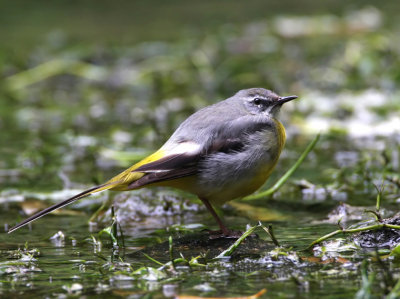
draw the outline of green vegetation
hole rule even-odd
[[[398,298],[400,286],[400,221],[398,217],[400,192],[400,115],[399,111],[400,45],[397,1],[377,4],[372,1],[324,1],[280,2],[251,1],[244,6],[240,0],[183,4],[179,1],[152,0],[147,3],[71,3],[67,1],[26,3],[25,7],[3,3],[0,12],[0,31],[3,41],[0,46],[0,229],[0,297],[80,297],[95,298],[134,297],[159,298],[192,295],[204,297],[287,297]],[[210,239],[207,230],[212,220],[198,200],[180,191],[158,188],[122,193],[101,193],[44,218],[10,235],[5,234],[8,228],[29,214],[70,196],[91,185],[100,183],[159,147],[189,114],[202,107],[227,97],[240,89],[256,86],[270,88],[282,95],[297,94],[299,99],[282,109],[281,119],[287,130],[286,146],[275,172],[260,192],[220,207],[228,226],[245,232],[241,239]]]

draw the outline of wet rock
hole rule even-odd
[[[203,232],[187,234],[183,236],[173,238],[173,258],[178,258],[182,255],[188,258],[200,255],[206,256],[208,260],[216,257],[234,243],[237,239],[227,238],[219,238],[215,239],[211,238],[209,232],[203,230]],[[243,241],[230,257],[234,260],[239,260],[247,257],[256,258],[260,258],[262,253],[267,250],[271,250],[274,246],[270,242],[260,239],[255,235],[251,235]],[[169,257],[169,241],[149,247],[137,252],[130,254],[130,257],[143,257],[142,252],[158,260],[165,261],[165,257]]]
[[[335,208],[327,215],[327,219],[323,222],[331,223],[335,223],[335,224],[339,222],[344,223],[355,220],[365,220],[370,218],[370,215],[365,213],[365,207],[359,207],[353,206],[343,203],[341,203]]]
[[[359,206],[353,206],[344,203],[340,203],[337,207],[332,210],[322,222],[327,223],[337,224],[339,222],[342,224],[353,221],[365,221],[371,219],[371,214],[366,211],[375,209],[371,207]],[[381,209],[379,213],[385,217],[391,215],[390,211],[385,209]]]
[[[121,225],[142,221],[147,217],[158,219],[157,217],[181,215],[188,212],[196,212],[205,209],[201,203],[197,204],[184,197],[180,196],[176,193],[168,190],[156,189],[144,189],[140,190],[121,193],[115,196],[113,203],[115,211],[115,215]],[[111,211],[109,208],[108,211],[99,217],[98,221],[102,223],[109,223],[111,220]]]
[[[400,241],[400,230],[387,228],[381,228],[383,229],[365,231],[353,236],[354,242],[358,245],[363,248],[387,248],[391,249],[398,245]],[[396,225],[400,225],[400,212],[394,216],[390,218],[384,219],[380,222],[382,223]]]

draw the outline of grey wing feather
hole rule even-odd
[[[131,184],[130,188],[134,189],[145,185],[162,181],[171,180],[197,174],[199,163],[213,153],[223,152],[224,153],[239,152],[246,144],[246,137],[252,133],[263,130],[273,125],[271,119],[250,116],[248,115],[234,120],[223,123],[216,124],[211,131],[208,127],[207,133],[197,129],[197,137],[204,135],[202,143],[198,140],[188,137],[193,135],[189,133],[191,128],[189,123],[185,130],[177,130],[166,144],[178,144],[186,142],[194,142],[197,144],[202,144],[202,147],[198,152],[183,153],[175,154],[162,158],[156,161],[145,164],[136,169],[135,172],[143,172],[147,174]]]
[[[135,189],[146,185],[155,183],[163,181],[172,180],[180,178],[189,176],[194,175],[196,174],[198,169],[195,165],[191,167],[184,168],[163,172],[156,172],[148,173],[144,176],[138,180],[135,181],[128,186],[129,189]]]

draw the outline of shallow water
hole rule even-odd
[[[187,198],[182,194],[157,188],[153,193],[146,190],[128,193],[124,196],[112,192],[110,196],[117,196],[115,209],[124,235],[124,245],[116,249],[107,235],[98,236],[102,226],[88,226],[91,199],[85,199],[81,205],[87,213],[76,211],[76,215],[49,215],[10,235],[5,233],[5,229],[22,217],[20,211],[21,202],[9,203],[1,211],[1,222],[4,229],[0,235],[1,275],[1,294],[6,297],[21,294],[39,296],[85,295],[86,297],[139,296],[150,294],[156,298],[188,294],[207,296],[223,296],[252,295],[265,288],[269,297],[309,297],[316,298],[321,296],[344,297],[353,296],[360,286],[359,266],[365,253],[357,251],[340,252],[333,248],[331,253],[320,254],[305,250],[312,241],[336,229],[335,222],[327,223],[328,213],[343,200],[349,204],[356,205],[361,202],[366,206],[374,204],[376,195],[370,187],[360,191],[342,189],[343,195],[336,199],[333,191],[321,192],[316,184],[307,193],[295,186],[296,177],[322,184],[329,180],[331,173],[326,168],[339,170],[345,154],[331,154],[327,156],[340,158],[324,164],[314,161],[315,157],[322,160],[327,159],[321,151],[324,146],[334,150],[338,140],[323,138],[315,150],[316,156],[306,161],[290,183],[286,184],[271,200],[262,199],[251,202],[236,201],[222,209],[227,225],[235,229],[244,230],[247,223],[256,224],[260,218],[264,224],[272,224],[275,235],[284,249],[281,254],[272,253],[275,247],[265,232],[261,228],[257,232],[259,239],[250,238],[240,245],[230,260],[211,260],[219,253],[229,247],[231,240],[207,241],[199,244],[199,236],[207,235],[203,228],[213,229],[216,225],[210,215],[195,201],[184,210],[152,210],[151,198],[170,198],[172,206]],[[202,254],[200,261],[208,266],[189,266],[184,262],[178,263],[175,269],[167,267],[157,274],[132,274],[142,267],[159,268],[158,264],[146,258],[141,251],[162,263],[170,262],[168,239],[172,235],[174,259],[181,255],[189,259]],[[295,145],[289,141],[287,150],[272,181],[291,163],[290,152],[295,148],[304,148],[304,142]],[[142,210],[135,223],[125,212],[119,215],[118,208]],[[356,146],[348,144],[345,150],[360,154],[360,150]],[[352,186],[364,183],[364,178],[353,178]],[[51,239],[59,230],[64,236],[63,240]],[[107,226],[112,221],[106,213],[102,221]],[[40,252],[31,256],[24,251],[34,249]],[[102,245],[94,244],[92,236],[101,241]],[[386,209],[393,205],[388,200],[383,204]],[[18,247],[24,255],[15,257]],[[142,196],[142,202],[138,202],[135,196]],[[349,160],[358,155],[349,154]],[[105,200],[103,195],[95,201]],[[153,215],[146,216],[144,210]],[[369,154],[376,152],[371,148]]]
[[[159,266],[140,255],[128,256],[143,247],[148,248],[162,241],[166,241],[169,235],[173,235],[173,240],[179,239],[181,234],[153,228],[141,229],[141,234],[133,235],[125,235],[125,248],[121,249],[118,256],[114,255],[109,240],[105,239],[101,250],[95,247],[90,240],[90,233],[83,217],[50,216],[33,225],[31,232],[26,229],[11,235],[1,234],[1,252],[3,263],[10,263],[15,260],[9,258],[9,251],[24,247],[26,242],[29,248],[37,248],[41,254],[30,261],[24,261],[14,269],[11,265],[3,265],[1,290],[3,295],[22,293],[34,295],[57,294],[68,294],[67,287],[77,283],[83,286],[80,293],[91,296],[98,294],[105,296],[112,294],[117,295],[121,292],[127,294],[137,294],[152,293],[157,297],[166,292],[167,285],[172,285],[175,294],[198,294],[197,288],[206,283],[213,291],[199,293],[203,295],[210,294],[217,296],[241,295],[252,294],[266,287],[270,296],[279,295],[283,288],[290,293],[299,288],[291,280],[292,275],[300,276],[305,280],[313,273],[317,272],[321,267],[310,264],[304,265],[282,261],[262,261],[262,252],[255,257],[250,254],[250,260],[243,260],[244,256],[238,257],[236,261],[211,263],[207,268],[191,269],[186,266],[182,266],[159,281],[148,281],[142,277],[138,278],[118,274],[114,267],[119,268],[120,258],[134,269],[143,265],[152,267]],[[301,221],[294,223],[274,222],[275,232],[281,243],[296,250],[303,249],[312,239],[329,231],[329,225],[311,225]],[[152,257],[164,263],[169,260],[164,251],[151,250]],[[61,228],[66,240],[59,242],[49,240],[50,236]],[[324,290],[330,283],[325,281],[324,286],[312,286],[307,292],[316,295]],[[228,223],[245,223],[249,220],[238,217],[228,217]],[[179,249],[189,258],[200,253]],[[189,247],[193,240],[190,236],[193,232],[185,233]],[[228,248],[228,242],[222,242],[218,249]],[[202,223],[209,221],[208,215],[202,215]],[[263,236],[269,248],[273,248],[272,243]],[[350,289],[344,288],[342,292],[354,291],[354,285]],[[246,277],[244,285],[238,282],[243,280],[243,276]],[[126,270],[127,265],[120,267]]]
[[[379,214],[388,218],[397,212],[400,195],[400,111],[398,86],[400,53],[396,1],[377,7],[335,2],[320,6],[313,2],[288,7],[284,0],[264,11],[262,2],[242,7],[235,2],[227,9],[221,5],[210,11],[208,1],[198,7],[207,15],[196,21],[191,10],[183,19],[168,17],[186,8],[173,2],[167,11],[159,4],[131,12],[115,6],[114,21],[93,24],[93,18],[103,18],[108,6],[100,3],[91,17],[58,29],[53,26],[53,18],[66,18],[65,10],[81,15],[78,5],[40,9],[40,13],[14,14],[16,7],[0,10],[7,25],[0,28],[8,42],[0,46],[0,67],[3,78],[0,90],[0,297],[98,297],[160,298],[187,295],[210,297],[250,296],[266,288],[265,298],[347,298],[361,295],[382,297],[392,291],[393,298],[400,296],[395,286],[399,279],[398,249],[377,246],[376,250],[357,247],[353,238],[340,234],[311,250],[305,250],[311,242],[332,231],[373,220],[375,209],[378,186],[385,185]],[[283,95],[297,94],[300,98],[282,108],[281,119],[287,129],[287,143],[277,168],[263,189],[271,186],[292,165],[317,132],[322,132],[321,140],[293,176],[273,197],[250,201],[233,201],[219,210],[230,228],[245,231],[246,225],[271,224],[281,247],[277,248],[262,227],[238,246],[230,259],[215,259],[234,240],[208,240],[206,229],[216,229],[215,222],[198,200],[187,194],[163,188],[122,193],[105,193],[85,199],[59,212],[47,216],[9,235],[6,231],[29,214],[106,180],[159,147],[186,117],[200,108],[231,95],[239,89],[255,86],[269,87]],[[118,246],[101,229],[111,227],[112,217],[109,207],[88,225],[90,217],[106,199],[112,199],[118,223]],[[151,27],[144,12],[152,10]],[[43,15],[52,15],[41,23],[36,19]],[[20,26],[21,19],[36,26]]]

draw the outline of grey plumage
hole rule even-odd
[[[225,100],[204,108],[193,114],[184,121],[165,144],[162,149],[173,152],[181,144],[192,144],[194,150],[177,155],[162,165],[170,164],[169,174],[164,173],[164,178],[170,176],[175,178],[175,172],[185,170],[185,176],[196,176],[196,186],[189,186],[187,190],[215,204],[221,204],[232,199],[247,195],[250,189],[258,189],[259,183],[253,184],[252,179],[260,173],[260,167],[265,167],[266,177],[269,171],[268,167],[274,167],[279,156],[283,145],[279,143],[279,125],[275,118],[281,106],[279,102],[280,97],[271,91],[260,88],[255,88],[240,91],[233,96]],[[160,171],[160,163],[155,163],[153,171]],[[255,98],[261,100],[258,105],[254,103]],[[147,165],[146,171],[152,171]],[[144,168],[140,168],[136,171],[140,171]]]
[[[11,232],[59,208],[67,205],[79,199],[104,190],[126,191],[143,187],[149,185],[159,185],[176,187],[193,193],[199,196],[219,224],[223,235],[229,236],[230,232],[223,224],[209,203],[221,204],[229,200],[247,195],[258,189],[266,180],[275,166],[285,141],[285,130],[276,117],[282,104],[298,97],[295,96],[281,97],[270,91],[262,88],[253,88],[240,91],[228,99],[202,109],[187,118],[176,130],[160,150],[112,178],[104,184],[93,187],[77,195],[37,213],[9,230]]]

